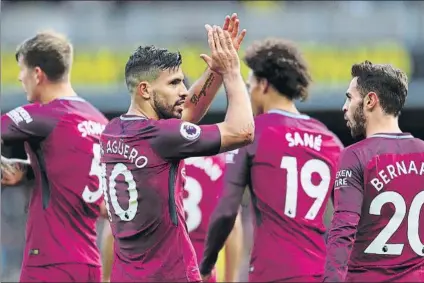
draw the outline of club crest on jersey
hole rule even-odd
[[[197,125],[188,122],[184,122],[181,124],[180,131],[180,132],[183,138],[184,138],[187,140],[191,141],[195,140],[199,138],[201,133],[201,128]]]

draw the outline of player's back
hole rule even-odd
[[[186,217],[186,222],[190,238],[191,239],[199,262],[203,257],[204,243],[206,238],[210,218],[217,204],[222,192],[225,166],[224,154],[208,157],[194,157],[185,159],[185,170],[186,180],[184,188],[185,189],[184,206]]]
[[[420,282],[424,281],[424,227],[423,223],[424,215],[424,192],[423,188],[424,180],[424,142],[407,134],[377,134],[351,147],[362,166],[364,188],[360,222],[357,229],[356,238],[349,262],[347,281],[376,281],[387,282],[391,281]]]
[[[157,121],[138,116],[123,115],[114,119],[108,124],[101,137],[103,172],[105,179],[105,200],[111,223],[112,232],[115,239],[115,256],[111,278],[111,282],[137,282],[144,281],[161,282],[177,282],[200,281],[200,274],[198,270],[196,256],[189,239],[185,224],[182,195],[183,171],[184,163],[181,158],[165,159],[160,152],[171,150],[179,153],[181,148],[158,146],[157,138],[167,139],[167,135],[180,137],[180,121],[176,119],[161,120]],[[167,127],[170,123],[178,126],[177,134]]]
[[[100,134],[107,122],[106,118],[90,104],[81,98],[77,97],[64,97],[44,105],[34,104],[23,107],[31,117],[34,124],[44,124],[43,129],[34,129],[33,137],[26,142],[26,147],[36,179],[29,206],[29,211],[26,234],[26,245],[23,266],[38,266],[59,263],[82,263],[100,266],[100,257],[96,242],[96,222],[100,212],[100,204],[102,200],[102,190],[99,185],[100,171],[100,149],[99,142]],[[45,138],[39,138],[36,131],[47,133]]]
[[[254,144],[248,147],[251,165],[250,175],[254,210],[256,215],[255,236],[250,269],[249,281],[296,280],[308,280],[312,278],[319,279],[323,272],[325,252],[323,215],[330,195],[335,174],[337,159],[342,148],[340,141],[321,123],[305,115],[293,114],[278,110],[274,110],[255,118],[256,131]]]

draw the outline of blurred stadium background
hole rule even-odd
[[[17,79],[18,71],[14,55],[16,45],[39,30],[52,29],[67,34],[75,46],[75,61],[72,73],[72,81],[80,95],[90,101],[110,118],[125,112],[129,99],[124,82],[124,66],[131,51],[141,44],[152,44],[182,51],[183,57],[183,69],[192,83],[207,67],[198,55],[208,51],[204,23],[221,25],[225,15],[237,12],[241,21],[241,26],[249,31],[242,47],[247,46],[254,40],[270,37],[284,37],[299,43],[309,63],[314,82],[310,98],[307,102],[298,104],[301,110],[321,120],[341,138],[345,145],[350,145],[352,141],[346,128],[341,110],[350,78],[350,68],[352,64],[368,59],[374,63],[390,63],[406,71],[410,80],[408,102],[401,116],[401,128],[424,139],[424,2],[416,1],[259,1],[146,1],[140,2],[130,1],[1,1],[1,109],[3,113],[26,102],[25,96]],[[2,281],[17,281],[24,237],[25,211],[28,196],[25,184],[15,188],[3,188],[1,202]],[[209,123],[223,120],[226,104],[226,99],[222,89],[209,113],[202,122]],[[243,75],[247,76],[247,68],[243,65]]]

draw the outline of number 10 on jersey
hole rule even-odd
[[[330,187],[331,173],[329,166],[321,160],[317,159],[309,159],[300,169],[299,167],[297,158],[292,156],[283,156],[280,167],[287,171],[286,184],[286,194],[285,207],[284,211],[285,215],[291,218],[295,218],[297,213],[297,208],[299,192],[299,185],[306,194],[306,195],[315,200],[304,217],[305,219],[314,220],[318,214],[325,200]],[[312,174],[315,173],[319,175],[321,180],[319,184],[314,184],[312,181]]]

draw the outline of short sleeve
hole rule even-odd
[[[360,215],[362,206],[363,196],[363,166],[355,153],[351,148],[347,148],[342,151],[339,161],[334,188],[334,202],[335,212],[352,212]]]
[[[165,120],[160,120],[155,123],[153,131],[155,135],[150,140],[152,148],[164,159],[183,159],[188,157],[203,156],[209,156],[217,154],[219,152],[221,144],[221,137],[219,129],[217,125],[203,125],[201,126],[177,119],[167,119]]]
[[[5,146],[21,141],[28,141],[31,139],[45,138],[51,131],[54,127],[56,123],[50,113],[48,116],[48,111],[45,110],[41,104],[30,104],[25,106],[16,108],[1,116],[1,138]]]

